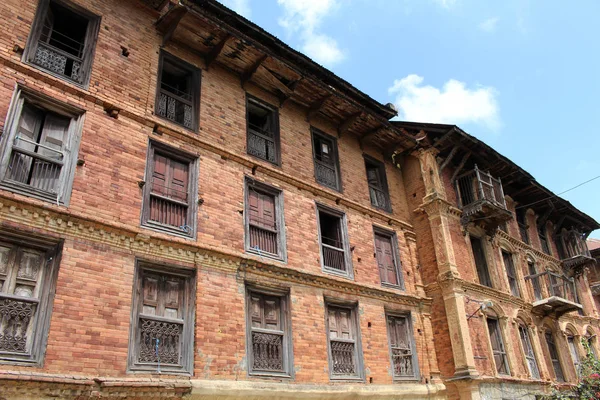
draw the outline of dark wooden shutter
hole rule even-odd
[[[378,167],[368,166],[367,169],[367,174],[368,184],[372,187],[377,189],[381,189],[381,186],[379,176]]]
[[[514,265],[513,258],[512,254],[508,253],[509,252],[502,251],[502,255],[508,279],[511,292],[514,296],[519,297],[520,295],[517,280],[516,271]]]
[[[281,301],[279,297],[255,293],[250,293],[250,308],[252,352],[252,356],[251,371],[263,371],[280,372],[284,371],[284,351],[285,353],[283,324],[281,320],[282,316]]]
[[[499,322],[494,319],[487,319],[488,330],[489,332],[493,355],[496,366],[497,372],[501,374],[508,374],[508,368],[505,351],[500,329]]]
[[[357,353],[355,329],[353,322],[353,317],[351,309],[331,307],[328,310],[329,343],[331,354],[331,370],[334,375],[342,375],[351,376],[356,374],[357,366]]]
[[[395,263],[395,259],[391,239],[392,238],[379,235],[375,235],[376,257],[380,274],[381,282],[393,285],[398,285],[397,269]]]
[[[471,242],[476,268],[480,283],[489,287],[492,287],[489,272],[482,241],[481,239],[471,236]]]
[[[250,248],[273,254],[278,254],[278,231],[276,221],[275,196],[257,191],[250,186],[248,196],[248,210],[249,214],[248,219],[249,224]]]
[[[35,142],[37,144],[43,118],[43,112],[25,103],[24,102],[19,122],[17,133],[14,143],[13,149],[6,174],[6,179],[12,180],[20,183],[29,184],[30,173],[34,158],[26,152],[35,153],[36,147]],[[22,138],[26,140],[18,140]]]
[[[154,153],[152,173],[152,181],[150,205],[150,220],[176,227],[191,234],[188,224],[188,216],[189,200],[188,196],[189,174],[189,164],[170,158],[158,153]]]
[[[555,374],[557,380],[564,383],[564,376],[557,349],[554,340],[552,333],[546,331],[545,337],[550,356],[551,361]]]
[[[540,379],[539,370],[537,366],[537,362],[535,356],[531,343],[528,330],[525,326],[519,326],[519,333],[523,349],[530,373],[533,378]]]
[[[389,334],[394,376],[397,377],[411,377],[415,375],[415,366],[413,365],[412,342],[412,333],[409,329],[408,317],[388,317],[388,330]]]

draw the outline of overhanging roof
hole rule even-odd
[[[558,222],[565,227],[574,227],[586,233],[600,228],[597,221],[574,206],[568,201],[558,196],[537,181],[533,176],[513,162],[483,142],[467,133],[456,125],[397,121],[392,121],[392,123],[420,140],[421,146],[433,146],[439,150],[439,156],[444,159],[450,155],[454,148],[459,147],[454,151],[453,164],[458,164],[465,154],[470,153],[464,168],[472,168],[476,163],[480,169],[488,170],[493,176],[501,178],[505,194],[511,197],[521,205],[529,205],[541,215],[547,215],[554,223]],[[426,137],[421,138],[422,132],[428,133]]]

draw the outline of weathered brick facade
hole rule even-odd
[[[414,139],[428,130],[390,125],[393,109],[379,104],[215,2],[198,1],[164,5],[150,1],[76,0],[67,2],[99,17],[88,86],[47,72],[27,59],[36,14],[47,1],[26,3],[9,0],[0,5],[0,119],[3,123],[2,150],[10,153],[20,92],[81,110],[80,143],[70,152],[76,158],[69,197],[50,201],[7,187],[0,189],[1,241],[28,247],[28,237],[60,244],[59,258],[46,260],[58,268],[55,282],[48,276],[48,306],[43,311],[49,320],[38,322],[39,350],[37,362],[16,358],[0,344],[0,399],[84,398],[388,398],[487,398],[499,382],[510,382],[510,390],[544,390],[554,378],[541,327],[546,324],[563,333],[569,326],[579,337],[599,330],[598,314],[585,273],[576,278],[584,317],[572,312],[559,317],[532,312],[533,292],[527,281],[527,256],[540,265],[560,268],[560,259],[542,253],[535,229],[536,211],[529,212],[532,247],[521,242],[515,220],[508,222],[508,233],[498,232],[486,245],[493,289],[480,286],[469,244],[469,233],[485,234],[473,224],[463,225],[451,177],[457,165],[440,168],[441,153],[430,143]],[[181,344],[190,350],[193,369],[179,373],[163,372],[151,362],[144,372],[132,371],[134,300],[141,295],[136,283],[140,262],[191,274],[196,285],[190,306],[193,342]],[[146,175],[150,143],[160,143],[198,159],[197,198],[191,200],[197,211],[188,225],[196,228],[190,238],[141,226],[145,190],[153,178]],[[288,293],[291,371],[284,375],[250,375],[247,287]],[[158,116],[156,104],[160,51],[168,52],[201,70],[197,133]],[[246,249],[245,181],[264,183],[282,192],[286,256],[282,262]],[[356,309],[356,315],[357,377],[346,381],[332,379],[326,309],[330,303]],[[281,164],[277,166],[247,154],[247,95],[254,96],[278,110]],[[345,213],[351,265],[350,278],[333,274],[322,267],[317,203]],[[337,138],[342,192],[330,189],[315,182],[311,127]],[[395,379],[390,351],[389,315],[408,316],[416,362],[412,376]],[[491,299],[504,334],[510,377],[498,376],[491,361],[489,336],[479,304]],[[404,288],[382,285],[374,241],[374,227],[391,233]],[[363,155],[383,162],[392,212],[373,207]],[[517,317],[530,327],[542,380],[530,380],[518,335]],[[522,298],[511,296],[499,248],[514,253]],[[557,336],[567,381],[576,379],[563,336]],[[571,207],[573,218],[594,229],[598,224]],[[8,314],[4,314],[0,334],[8,332]],[[509,210],[513,211],[517,200],[507,197]],[[212,50],[203,53],[197,48],[210,45]]]

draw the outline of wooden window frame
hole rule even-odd
[[[549,237],[547,233],[547,228],[545,223],[537,226],[537,231],[538,237],[540,241],[540,250],[545,254],[552,256],[552,251]]]
[[[252,157],[269,163],[277,166],[281,166],[281,152],[280,133],[279,110],[278,108],[258,98],[247,93],[246,96],[246,153]],[[272,162],[269,160],[250,153],[249,150],[250,129],[249,118],[249,104],[251,103],[260,108],[266,109],[273,113],[275,124],[275,131],[273,134],[273,138],[276,160]]]
[[[313,160],[315,181],[321,185],[337,191],[341,193],[343,191],[342,188],[341,172],[339,162],[339,155],[337,138],[333,136],[329,135],[318,129],[314,127],[311,127],[311,139],[313,155]],[[336,182],[336,186],[331,186],[319,180],[317,173],[317,167],[319,163],[323,163],[316,159],[316,150],[314,146],[316,138],[320,138],[331,141],[332,147],[333,166],[335,170]]]
[[[386,320],[386,327],[388,338],[388,344],[393,381],[403,382],[410,381],[420,381],[420,373],[414,329],[411,312],[402,312],[390,310],[386,310],[385,314]],[[393,352],[391,342],[391,333],[389,329],[388,318],[397,319],[404,318],[407,320],[407,324],[410,335],[410,343],[413,368],[414,373],[413,376],[399,376],[395,375],[394,370]]]
[[[551,370],[557,382],[566,382],[565,371],[563,364],[562,358],[558,347],[556,341],[556,337],[553,331],[547,328],[543,333],[548,353],[549,359],[551,366]],[[549,336],[551,340],[558,358],[553,360],[552,354],[548,340]],[[561,377],[557,376],[557,365],[560,369]]]
[[[385,163],[374,158],[366,154],[363,154],[365,165],[365,175],[367,178],[367,185],[369,190],[369,194],[371,205],[377,209],[382,210],[389,213],[392,213],[392,209],[391,200],[387,178]],[[377,168],[379,172],[379,177],[381,180],[381,188],[376,188],[371,186],[368,181],[368,164],[370,164]],[[377,190],[383,192],[385,197],[386,205],[385,207],[381,207],[375,204],[371,195],[371,189]]]
[[[495,374],[499,376],[511,376],[511,367],[509,363],[508,354],[506,347],[506,343],[504,335],[504,330],[501,323],[500,318],[496,316],[487,316],[486,314],[485,324],[488,336],[489,344],[489,348],[492,355],[492,365],[494,366]],[[492,320],[497,324],[498,336],[500,342],[501,350],[494,350],[492,343],[492,333],[489,328],[489,324]],[[501,355],[504,363],[506,367],[506,372],[500,372],[499,367],[496,363],[494,356]]]
[[[473,235],[469,235],[469,240],[474,264],[476,271],[476,275],[478,279],[477,283],[483,286],[494,288],[494,284],[491,277],[490,270],[485,243],[485,238],[480,236]],[[489,285],[484,282],[482,282],[482,278],[479,273],[479,267],[477,264],[477,259],[473,247],[473,239],[479,240],[481,244],[481,248],[483,253],[483,260],[485,263],[487,278]]]
[[[197,227],[198,167],[199,161],[198,157],[171,147],[163,143],[154,140],[150,140],[148,146],[141,212],[141,226],[158,232],[171,234],[190,239],[196,239]],[[189,200],[187,218],[189,222],[188,225],[191,231],[187,233],[183,230],[150,221],[149,222],[150,204],[150,197],[154,167],[154,155],[156,150],[165,156],[189,164],[188,173],[188,192]]]
[[[529,376],[534,379],[541,379],[541,376],[539,367],[538,358],[533,345],[532,339],[533,335],[531,335],[530,331],[526,325],[522,323],[518,323],[517,328],[518,333],[522,351],[527,370],[529,371]],[[522,336],[521,331],[525,332],[527,336],[527,340],[532,352],[532,356],[529,356]],[[534,361],[536,372],[532,371],[530,363],[530,359]]]
[[[196,133],[198,132],[200,112],[201,80],[201,70],[195,66],[161,49],[159,57],[159,63],[157,75],[156,90],[154,110],[155,115],[164,120],[182,127]],[[176,66],[189,72],[192,77],[191,81],[192,93],[192,127],[186,127],[181,123],[168,119],[168,118],[157,113],[158,105],[160,101],[163,69],[165,59]]]
[[[78,5],[65,0],[39,0],[35,16],[22,58],[22,61],[55,77],[85,89],[88,89],[98,36],[101,23],[101,17]],[[84,52],[80,69],[84,75],[81,82],[78,82],[60,74],[54,72],[37,64],[33,61],[38,47],[44,21],[44,19],[49,9],[50,1],[57,4],[88,20],[88,26],[85,39]]]
[[[527,209],[516,209],[515,212],[515,217],[519,231],[519,235],[521,240],[526,244],[531,245],[531,242],[529,232],[529,226],[527,223]]]
[[[398,284],[396,285],[381,281],[381,286],[405,290],[405,279],[404,281],[402,262],[400,258],[400,250],[398,244],[398,239],[396,231],[391,231],[375,225],[373,226],[374,238],[374,242],[375,260],[376,256],[375,240],[376,236],[382,236],[387,238],[391,241],[394,261],[395,265]]]
[[[245,178],[244,191],[244,240],[246,252],[267,258],[287,262],[286,239],[285,231],[284,206],[284,195],[282,190],[269,185],[246,176]],[[258,191],[273,196],[275,208],[275,217],[278,228],[278,254],[265,253],[250,247],[250,228],[249,213],[248,209],[249,205],[249,192],[253,187]]]
[[[519,283],[519,279],[518,275],[515,261],[514,254],[507,250],[501,248],[501,254],[502,260],[506,274],[509,285],[509,290],[512,296],[516,297],[521,298],[521,289]],[[505,256],[511,259],[510,260],[511,266],[508,266],[505,261]],[[511,278],[514,283],[514,289],[511,283]],[[510,268],[513,268],[511,273]]]
[[[12,97],[5,122],[5,129],[0,144],[0,188],[15,192],[27,196],[65,206],[69,205],[82,132],[85,111],[76,107],[59,102],[45,95],[37,93],[28,88],[17,85]],[[60,188],[56,194],[40,190],[23,183],[5,180],[5,177],[12,152],[12,147],[17,133],[22,112],[25,102],[42,109],[71,119],[67,133],[67,141],[62,168],[60,173],[59,184]]]
[[[19,247],[39,250],[45,252],[46,262],[43,280],[40,284],[40,293],[38,298],[36,314],[32,323],[32,335],[30,352],[26,354],[10,352],[0,352],[0,364],[5,364],[34,367],[43,367],[56,289],[57,276],[62,255],[63,241],[51,238],[34,236],[29,232],[15,231],[2,228],[0,232],[0,242]],[[5,295],[0,298],[19,299],[19,296]]]
[[[347,221],[347,215],[342,211],[338,210],[317,202],[316,207],[317,225],[319,245],[320,259],[321,267],[323,272],[352,279],[354,278],[354,274],[352,262],[352,256],[350,248]],[[320,222],[320,212],[340,219],[340,229],[343,243],[344,259],[346,270],[342,272],[331,268],[327,268],[324,263],[323,245]]]
[[[185,279],[184,293],[183,298],[185,302],[184,319],[184,326],[180,342],[181,346],[180,358],[182,362],[180,366],[160,365],[160,372],[174,374],[193,375],[194,345],[196,282],[196,270],[192,269],[166,265],[140,259],[136,259],[133,284],[130,328],[127,373],[154,373],[158,371],[158,364],[142,364],[137,362],[136,358],[139,345],[138,338],[139,318],[143,304],[142,293],[142,271],[150,271],[159,274],[177,276]]]
[[[358,312],[358,302],[350,302],[326,297],[324,298],[325,310],[325,322],[327,341],[328,362],[329,370],[329,376],[331,381],[352,381],[365,382],[365,376],[361,336],[360,324]],[[352,329],[355,335],[355,354],[356,364],[355,368],[357,372],[355,375],[334,375],[333,372],[330,334],[329,329],[329,308],[345,309],[349,310],[351,314],[350,321],[351,319]]]
[[[246,309],[246,351],[248,362],[248,376],[264,377],[285,378],[293,379],[294,375],[292,331],[291,314],[290,305],[291,305],[289,289],[284,288],[269,287],[246,282],[246,297],[245,301]],[[253,362],[252,339],[252,333],[255,328],[252,327],[251,314],[251,293],[266,296],[279,297],[281,310],[280,308],[283,336],[283,362],[284,372],[278,372],[255,370],[252,369]]]
[[[581,374],[581,358],[578,347],[579,338],[578,335],[573,334],[572,332],[568,331],[565,336],[566,338],[572,365],[574,369],[576,377],[579,378]]]

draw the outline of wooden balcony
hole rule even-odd
[[[504,222],[512,219],[512,213],[507,210],[501,180],[497,178],[492,177],[489,173],[482,171],[475,165],[474,169],[458,177],[455,182],[459,205],[463,212],[461,220],[464,225],[473,222],[484,227],[489,232],[493,232]]]
[[[557,317],[567,312],[583,309],[579,302],[575,286],[574,278],[570,278],[548,270],[541,273],[525,277],[525,280],[530,281],[535,293],[536,300],[533,304],[532,310],[540,312],[544,314],[556,313]]]
[[[595,260],[591,255],[584,237],[581,233],[573,229],[568,231],[564,230],[561,234],[556,237],[556,241],[561,261],[566,269],[571,269],[579,267],[589,263],[595,262]]]

